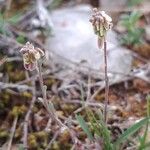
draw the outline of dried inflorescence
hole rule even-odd
[[[39,48],[35,48],[30,42],[27,42],[20,51],[23,55],[23,58],[24,66],[26,70],[33,71],[35,68],[36,70],[37,65],[37,61],[42,57],[44,56],[44,52]]]
[[[91,24],[92,23],[95,34],[98,36],[98,44],[99,48],[102,48],[103,46],[104,41],[107,31],[111,29],[112,27],[112,18],[105,13],[104,11],[100,11],[96,8],[93,9],[93,14],[90,20]]]

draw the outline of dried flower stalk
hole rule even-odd
[[[55,109],[52,102],[47,100],[47,89],[46,85],[44,85],[42,74],[41,67],[42,64],[38,61],[44,56],[44,52],[40,49],[38,48],[34,48],[33,44],[27,42],[20,51],[23,55],[23,61],[25,69],[31,71],[36,70],[38,74],[40,86],[41,88],[43,98],[40,98],[51,119],[57,123],[61,129],[67,129],[69,132],[73,142],[74,142],[75,145],[77,142],[77,140],[75,136],[74,137],[74,132],[71,130],[64,124],[59,119],[55,112]],[[24,138],[24,148],[26,148],[28,147],[27,142],[27,132]]]
[[[109,102],[109,97],[108,99],[109,95],[108,96],[109,92],[109,81],[107,71],[107,46],[106,37],[107,31],[111,29],[112,27],[112,21],[111,17],[107,15],[104,11],[100,11],[96,8],[93,9],[93,14],[90,20],[90,22],[91,22],[95,33],[98,37],[98,46],[100,49],[104,48],[104,55],[105,71],[105,102],[104,115],[104,119],[107,124],[107,106]]]

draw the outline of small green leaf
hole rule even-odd
[[[25,44],[26,41],[24,36],[23,35],[19,35],[16,39],[16,41],[22,44]]]
[[[22,14],[21,13],[17,13],[17,14],[8,19],[7,20],[8,23],[12,24],[16,24],[19,20]]]
[[[143,0],[129,0],[128,2],[128,6],[132,7],[133,6],[141,4]]]
[[[134,11],[133,11],[130,16],[129,20],[132,25],[135,25],[140,18],[142,14],[141,13],[137,11],[138,12]]]
[[[140,143],[139,150],[143,150],[143,148],[145,145],[146,140],[148,131],[148,124],[149,126],[148,120],[147,122],[144,134],[143,136],[139,138]]]
[[[147,150],[144,148],[150,148],[150,142],[146,143],[143,147],[142,146],[143,150]]]
[[[24,148],[22,144],[19,144],[19,146],[18,150],[24,150]]]
[[[132,126],[124,132],[114,144],[117,145],[121,143],[128,138],[130,138],[128,137],[132,135],[137,131],[146,123],[147,123],[147,120],[148,122],[150,118],[148,117],[147,117],[143,119],[137,123]]]
[[[80,125],[83,130],[87,135],[90,140],[93,140],[94,139],[92,134],[87,125],[85,121],[81,115],[76,115],[76,119],[77,119]]]

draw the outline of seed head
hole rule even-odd
[[[90,22],[91,22],[95,33],[98,37],[98,44],[99,48],[102,48],[103,47],[104,39],[106,35],[107,31],[111,29],[113,24],[112,23],[112,18],[105,13],[104,11],[100,11],[96,8],[94,8],[93,11],[92,18],[91,16]]]
[[[44,56],[44,52],[39,48],[35,48],[32,43],[27,42],[21,49],[20,51],[23,55],[23,60],[25,69],[30,71],[34,71],[32,70],[36,69],[37,65],[37,61],[42,57]]]

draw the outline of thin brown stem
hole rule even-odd
[[[74,135],[73,131],[69,129],[66,125],[61,122],[57,116],[55,112],[55,109],[51,101],[48,103],[47,98],[47,93],[46,95],[47,89],[47,88],[44,84],[42,74],[41,67],[40,63],[37,68],[37,71],[39,76],[39,80],[42,92],[43,99],[43,103],[49,115],[52,119],[53,120],[57,123],[58,123],[58,125],[62,128],[64,128],[68,130],[72,139],[72,140],[76,145],[76,137],[74,137]]]
[[[42,92],[43,100],[44,107],[45,107],[50,117],[55,121],[57,122],[60,127],[63,127],[64,125],[58,118],[55,114],[55,110],[52,103],[51,104],[51,100],[48,104],[47,97],[47,93],[46,95],[47,89],[46,85],[44,85],[42,74],[41,67],[40,63],[37,68],[37,70],[39,77],[39,81]]]
[[[109,81],[107,71],[108,73],[107,62],[107,43],[105,38],[104,40],[104,56],[105,70],[105,100],[104,115],[104,120],[106,124],[107,122],[107,112],[108,110],[107,109],[109,101]]]

